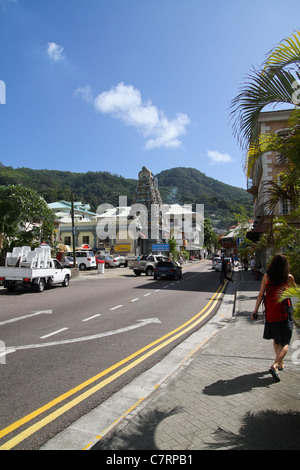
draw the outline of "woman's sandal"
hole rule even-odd
[[[270,373],[276,382],[280,382],[280,378],[277,371],[276,371],[272,366],[269,370]]]

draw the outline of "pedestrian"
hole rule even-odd
[[[251,316],[251,320],[256,320],[259,307],[264,299],[265,311],[265,324],[263,338],[268,340],[273,338],[273,345],[275,353],[275,359],[269,370],[274,379],[278,382],[280,381],[278,371],[282,371],[284,368],[283,360],[287,353],[292,334],[293,325],[291,301],[288,298],[281,302],[279,301],[279,297],[283,290],[290,286],[296,286],[295,279],[289,272],[289,263],[285,256],[279,254],[274,256],[266,272],[263,276],[259,293],[256,302],[255,309]]]
[[[223,284],[225,279],[232,282],[234,281],[229,277],[227,276],[228,270],[228,262],[223,255],[222,260],[222,262],[220,278],[220,283]]]

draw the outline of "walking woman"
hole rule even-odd
[[[293,326],[292,311],[290,300],[289,298],[279,303],[278,299],[281,292],[286,288],[290,286],[296,286],[294,278],[289,272],[289,264],[287,258],[282,255],[275,255],[267,271],[262,280],[254,311],[251,316],[251,320],[256,320],[259,307],[264,298],[265,306],[265,325],[263,339],[273,339],[273,343],[275,352],[275,359],[269,371],[275,380],[279,382],[280,380],[278,372],[284,369],[283,360],[288,351],[288,347],[291,339]]]

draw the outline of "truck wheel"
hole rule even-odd
[[[63,282],[62,281],[62,286],[65,287],[69,286],[69,277],[70,276],[66,275]]]
[[[152,267],[148,267],[146,270],[146,274],[147,276],[151,276],[153,273],[153,268]]]
[[[140,276],[141,275],[141,271],[137,270],[134,270],[134,272],[136,276]]]
[[[33,285],[35,286],[34,287],[35,291],[39,292],[43,292],[45,287],[45,283],[44,279],[40,279],[38,283]]]
[[[79,269],[83,271],[84,270],[86,269],[86,265],[83,263],[82,262],[79,266]]]

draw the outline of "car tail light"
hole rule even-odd
[[[87,258],[87,261],[91,261],[91,258]]]
[[[0,277],[0,281],[4,281],[5,279],[5,277]]]
[[[25,282],[29,282],[31,280],[28,278],[23,278],[24,283]]]

